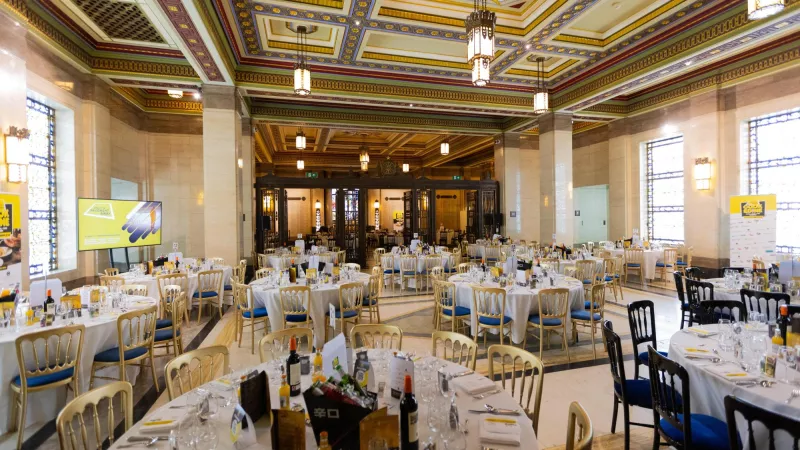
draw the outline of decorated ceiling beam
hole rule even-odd
[[[390,141],[388,146],[379,154],[384,155],[392,155],[395,151],[400,149],[407,143],[414,138],[414,134],[410,133],[404,133],[400,134]]]
[[[326,152],[328,146],[333,135],[335,131],[330,128],[325,127],[320,129],[318,134],[317,141],[314,146],[314,151],[317,152],[322,153]]]
[[[256,125],[254,134],[256,145],[256,156],[259,162],[266,162],[273,163],[272,154],[268,145],[265,140],[262,134],[262,128]]]
[[[424,163],[425,167],[436,167],[444,164],[450,161],[464,157],[486,149],[494,144],[495,136],[485,136],[481,137],[475,137],[467,141],[451,147],[449,155],[434,154],[424,158]]]

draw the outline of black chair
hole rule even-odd
[[[697,267],[689,267],[685,269],[685,273],[687,278],[691,278],[696,280],[700,280],[702,277],[702,271]]]
[[[788,306],[788,312],[789,316],[793,316],[795,314],[800,314],[800,305],[796,304],[791,304],[789,305]]]
[[[726,423],[711,416],[691,413],[690,388],[690,380],[687,372],[682,366],[657,352],[651,347],[649,351],[649,367],[653,410],[655,427],[653,449],[658,449],[662,437],[669,445],[678,449],[728,450],[729,443]],[[678,380],[680,381],[680,391],[675,387]]]
[[[683,329],[686,321],[690,314],[689,304],[686,299],[684,288],[684,277],[679,271],[673,272],[675,284],[676,289],[678,294],[678,298],[681,303],[681,324],[680,329]]]
[[[657,343],[655,323],[654,303],[650,300],[640,300],[628,304],[627,308],[635,365],[635,379],[639,379],[639,365],[643,364],[648,366],[648,350],[639,351],[639,344],[648,343],[656,349]],[[667,352],[659,352],[666,356]]]
[[[709,282],[705,282],[687,277],[685,278],[686,296],[687,302],[689,306],[689,326],[691,327],[698,318],[697,315],[701,312],[700,303],[704,301],[714,300],[714,285]]]
[[[766,292],[744,289],[740,289],[741,302],[744,303],[749,311],[756,311],[767,315],[768,319],[776,319],[779,314],[779,304],[789,304],[790,300],[790,295],[783,293]],[[762,306],[761,299],[765,300],[763,308]]]
[[[741,274],[744,273],[745,268],[743,267],[723,267],[721,270],[723,274],[728,270],[735,271]]]
[[[732,396],[726,396],[724,400],[728,430],[728,440],[731,444],[730,450],[737,450],[741,448],[740,441],[741,437],[737,429],[736,416],[737,411],[747,423],[747,438],[748,448],[754,450],[758,448],[753,432],[753,422],[758,422],[769,431],[769,449],[777,448],[775,442],[775,431],[781,430],[793,438],[794,449],[800,448],[800,420],[773,412],[759,407],[739,398]]]
[[[612,378],[614,382],[614,402],[611,429],[611,433],[615,433],[619,404],[622,404],[624,425],[625,450],[630,450],[630,425],[653,428],[653,424],[647,424],[631,422],[629,415],[629,406],[636,406],[651,409],[652,405],[649,380],[640,379],[626,380],[621,342],[619,336],[614,332],[611,321],[606,321],[603,326],[603,336],[607,349]]]
[[[747,322],[747,315],[744,303],[734,300],[709,300],[701,302],[695,318],[700,325],[717,324],[720,319],[727,319],[732,321]]]

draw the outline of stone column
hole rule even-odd
[[[500,194],[500,210],[504,215],[504,221],[503,234],[514,239],[537,240],[539,235],[539,167],[538,142],[534,136],[522,135],[518,133],[504,133],[501,138],[496,141],[494,152],[494,165],[495,179],[499,182]]]
[[[540,181],[541,208],[540,225],[540,243],[551,243],[554,238],[558,244],[573,245],[574,235],[572,169],[572,115],[563,113],[548,113],[539,117]]]
[[[253,188],[254,178],[253,174],[254,166],[254,156],[253,124],[251,118],[242,118],[242,137],[240,145],[240,158],[242,162],[242,166],[239,171],[241,208],[242,220],[240,220],[241,226],[241,247],[240,245],[241,258],[251,258],[253,249],[253,216],[255,197]]]
[[[84,78],[83,99],[81,109],[83,128],[83,142],[85,149],[84,154],[89,156],[90,164],[87,168],[89,173],[85,178],[91,185],[88,190],[95,198],[106,199],[111,199],[111,168],[112,164],[111,151],[111,116],[108,106],[111,93],[107,84],[95,76],[88,75]],[[92,273],[102,272],[106,268],[110,267],[109,253],[106,249],[94,252],[96,266]]]
[[[636,181],[631,175],[631,167],[633,163],[633,151],[629,129],[629,122],[625,119],[620,119],[609,123],[609,217],[608,238],[613,241],[630,235],[633,228],[639,228],[636,224],[638,217],[638,205],[632,204],[634,191],[638,193],[638,187]]]
[[[206,257],[223,257],[228,264],[236,264],[240,258],[240,225],[239,204],[236,200],[239,194],[238,167],[237,163],[241,138],[241,116],[236,92],[234,86],[203,85],[203,119],[204,241]]]

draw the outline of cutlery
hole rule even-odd
[[[723,361],[721,358],[717,357],[710,358],[700,357],[690,356],[686,356],[687,359],[692,360],[704,361],[708,361],[715,364],[719,363]]]
[[[455,378],[456,378],[473,374],[476,373],[472,370],[469,370],[464,372],[456,374],[455,374],[450,377]]]
[[[473,399],[478,400],[480,400],[500,392],[501,391],[499,388],[488,392],[473,396]]]
[[[800,389],[793,389],[789,397],[786,401],[785,399],[785,404],[789,404],[794,398],[800,397]]]
[[[511,415],[516,416],[520,415],[519,411],[512,410],[508,409],[504,409],[496,408],[488,404],[484,404],[485,410],[468,410],[468,412],[481,414],[486,413],[486,414],[503,415]]]
[[[148,442],[154,438],[161,441],[165,441],[169,439],[169,436],[165,435],[160,435],[158,436],[131,436],[127,438],[128,443],[129,442]]]
[[[126,448],[143,446],[146,447],[150,447],[154,445],[159,439],[158,437],[154,437],[148,441],[140,441],[135,443],[119,445],[117,448]]]

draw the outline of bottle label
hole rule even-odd
[[[418,419],[418,411],[408,413],[408,439],[410,443],[417,442],[418,440],[418,431],[417,427]]]
[[[289,383],[293,390],[300,389],[301,375],[301,366],[299,363],[289,364]]]

